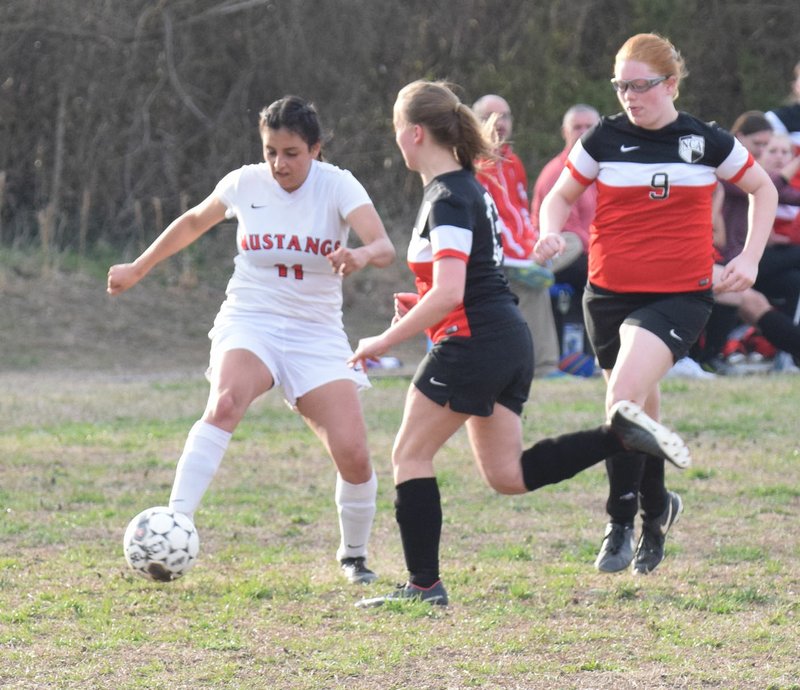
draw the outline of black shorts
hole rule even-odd
[[[711,290],[679,293],[622,293],[610,291],[590,284],[584,289],[583,302],[584,316],[587,332],[601,368],[605,370],[613,369],[621,346],[619,331],[623,323],[638,326],[655,334],[668,346],[675,362],[685,356],[701,334],[709,318],[714,302]]]
[[[437,342],[421,361],[413,380],[414,385],[428,398],[442,406],[449,403],[451,409],[456,412],[484,417],[492,414],[496,402],[520,415],[528,397],[533,376],[533,344],[527,323],[521,320],[507,324],[495,331],[469,337],[450,337]]]

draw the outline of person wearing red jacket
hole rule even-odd
[[[537,236],[529,215],[528,178],[522,162],[513,150],[510,141],[512,130],[512,116],[509,104],[500,96],[488,93],[476,101],[472,108],[479,119],[485,122],[493,118],[497,144],[494,158],[484,158],[476,163],[476,177],[492,196],[499,215],[504,257],[504,272],[519,300],[519,306],[532,333],[534,345],[534,368],[536,376],[547,376],[557,373],[560,354],[555,321],[548,287],[553,283],[553,272],[533,261],[531,255]]]

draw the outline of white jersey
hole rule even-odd
[[[226,217],[238,219],[237,239],[238,253],[234,260],[235,268],[226,290],[227,298],[220,309],[220,316],[247,313],[264,313],[342,326],[342,276],[334,272],[326,256],[337,248],[346,244],[349,230],[344,218],[358,207],[372,203],[365,189],[350,172],[327,163],[313,161],[303,186],[293,192],[285,192],[274,179],[267,163],[247,165],[226,175],[216,186],[214,194],[227,208]]]

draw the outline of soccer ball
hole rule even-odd
[[[177,513],[167,506],[157,506],[143,511],[133,518],[126,529],[123,541],[124,555],[129,566],[141,576],[155,581],[168,582],[183,576],[193,567],[199,551],[199,535],[191,519],[185,514]]]

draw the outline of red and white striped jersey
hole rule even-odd
[[[597,207],[590,233],[589,260],[589,280],[595,285],[618,292],[686,292],[704,290],[711,286],[712,246],[711,198],[718,178],[736,183],[754,162],[747,150],[731,135],[714,123],[705,123],[687,113],[680,113],[675,121],[660,130],[649,130],[633,125],[624,114],[606,117],[575,144],[566,163],[576,181],[586,185],[597,182]]]

